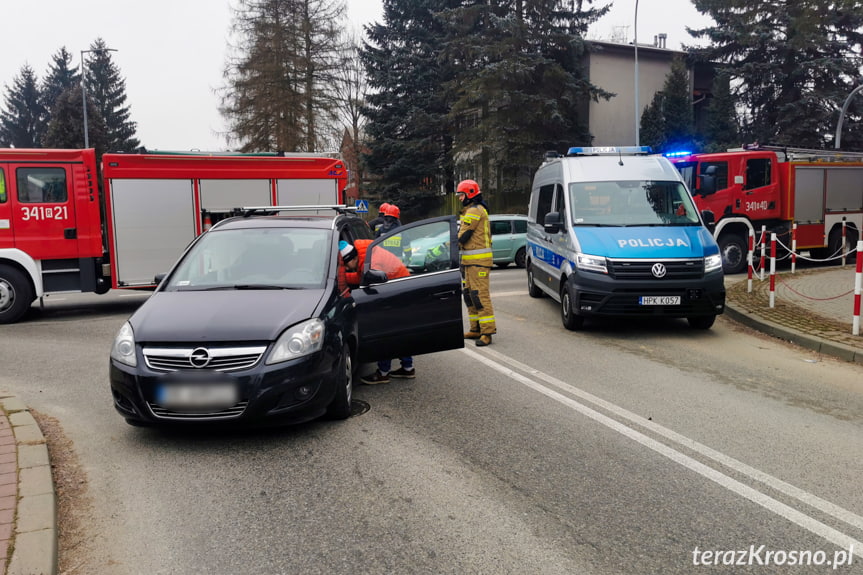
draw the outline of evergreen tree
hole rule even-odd
[[[239,142],[242,151],[282,150],[299,151],[320,151],[322,146],[331,142],[334,129],[334,98],[332,86],[338,73],[343,44],[343,38],[337,23],[344,20],[344,4],[337,0],[240,0],[234,16],[233,31],[240,43],[226,65],[224,75],[228,84],[223,91],[221,113],[228,120],[231,140]]]
[[[705,133],[706,142],[705,151],[712,152],[719,152],[741,145],[737,123],[734,101],[731,93],[728,74],[724,71],[720,71],[715,75],[711,91],[712,98],[708,106]]]
[[[114,152],[119,151],[132,152],[140,146],[139,140],[134,137],[136,132],[136,123],[130,120],[130,109],[126,104],[125,81],[120,74],[118,67],[113,63],[110,50],[103,39],[99,38],[91,45],[85,71],[86,85],[86,96],[89,102],[91,98],[105,123],[106,141],[104,151]]]
[[[53,112],[42,143],[47,148],[82,148],[84,144],[82,97],[81,85],[74,85],[55,99]],[[90,146],[99,150],[107,150],[107,133],[104,121],[94,102],[88,98],[87,103],[88,125],[88,138]]]
[[[52,57],[48,73],[43,79],[41,93],[43,106],[48,113],[47,123],[50,123],[54,115],[54,106],[60,96],[75,86],[80,84],[80,77],[76,67],[71,67],[72,55],[62,46]]]
[[[34,148],[41,147],[42,138],[45,132],[45,122],[46,112],[43,105],[36,74],[30,66],[25,64],[14,79],[12,88],[5,87],[5,109],[0,112],[0,147]]]
[[[834,132],[841,104],[856,82],[862,64],[860,50],[863,36],[863,5],[857,0],[766,0],[759,2],[744,0],[692,0],[695,7],[712,18],[716,25],[689,31],[692,36],[709,40],[710,46],[692,49],[693,53],[704,60],[725,64],[731,75],[733,96],[743,110],[743,136],[749,141],[799,147],[822,148]]]
[[[661,90],[655,93],[650,105],[645,110],[640,119],[640,127],[639,131],[641,144],[650,146],[654,152],[661,152],[666,146],[666,133],[665,120],[663,108],[664,94]]]
[[[408,219],[424,212],[435,201],[433,197],[442,189],[452,191],[455,185],[452,163],[452,130],[449,115],[452,99],[447,89],[455,78],[454,67],[443,58],[442,46],[447,28],[439,15],[443,9],[458,4],[457,0],[418,0],[410,2],[395,0],[383,0],[383,21],[366,27],[367,39],[360,53],[367,74],[370,90],[364,112],[368,119],[367,127],[370,151],[364,158],[370,172],[380,176],[380,189],[386,201],[397,203]]]
[[[685,64],[682,58],[676,57],[672,60],[671,68],[663,86],[663,107],[665,142],[661,152],[684,149],[693,149],[694,143],[694,117],[692,105],[692,92],[690,88],[689,75]]]

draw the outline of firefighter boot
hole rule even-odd
[[[464,339],[480,339],[481,335],[481,332],[468,331],[464,333]]]
[[[489,334],[483,334],[475,343],[476,346],[481,347],[490,345],[492,342],[492,336]]]

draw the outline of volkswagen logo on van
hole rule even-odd
[[[657,278],[662,278],[666,276],[667,270],[663,263],[655,263],[651,269],[652,275]]]
[[[196,368],[203,368],[207,366],[211,361],[211,357],[209,351],[205,348],[197,348],[193,350],[189,357],[190,364]]]

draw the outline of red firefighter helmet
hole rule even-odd
[[[379,213],[379,214],[386,215],[386,211],[390,206],[390,204],[385,202],[380,205],[378,209]]]
[[[469,200],[473,198],[480,194],[480,190],[479,186],[476,181],[468,179],[462,181],[458,184],[456,192],[459,193],[464,193]]]
[[[394,204],[387,204],[387,208],[384,212],[384,216],[391,216],[398,219],[400,216],[400,208]]]

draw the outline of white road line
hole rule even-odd
[[[482,353],[463,347],[463,352],[493,369],[552,399],[637,442],[741,496],[842,548],[854,547],[854,555],[863,558],[863,543],[785,504],[615,420],[571,398],[557,392],[500,364],[485,355],[492,355],[499,361],[507,363],[536,377],[587,400],[685,446],[707,457],[758,480],[858,528],[863,522],[862,517],[781,481],[698,443],[583,391],[492,350],[486,349]]]
[[[498,297],[521,296],[527,296],[527,290],[520,290],[518,291],[496,292],[491,292],[492,297],[496,298]]]

